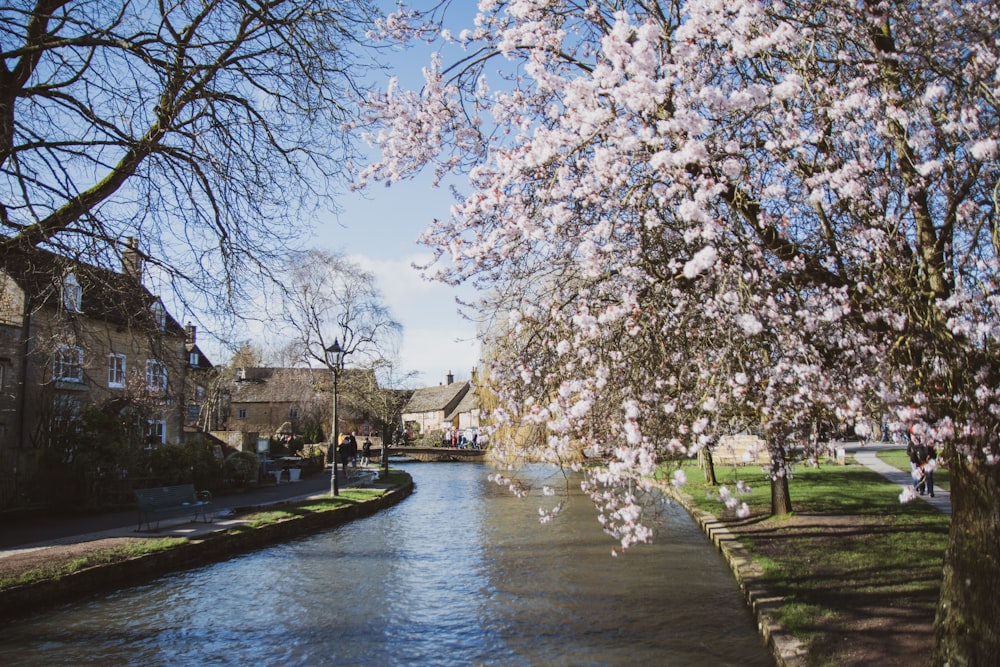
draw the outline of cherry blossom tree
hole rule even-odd
[[[808,446],[826,426],[850,425],[864,435],[881,419],[936,444],[952,476],[953,516],[935,632],[934,664],[987,664],[1000,653],[992,594],[1000,580],[1000,517],[998,319],[998,122],[1000,4],[994,1],[705,0],[582,2],[566,0],[482,0],[474,24],[463,31],[440,31],[442,49],[465,49],[452,64],[433,58],[420,91],[391,86],[371,106],[372,137],[383,153],[364,178],[392,182],[423,168],[467,176],[468,194],[427,230],[423,240],[439,252],[439,279],[472,282],[489,291],[483,312],[500,312],[521,344],[489,373],[508,414],[533,418],[548,426],[547,456],[555,461],[570,441],[580,439],[605,454],[605,464],[588,469],[587,484],[609,531],[625,546],[647,538],[638,498],[659,460],[671,453],[692,454],[726,431],[734,420],[759,420],[782,480],[787,448]],[[427,35],[419,14],[400,11],[388,25],[398,37]]]

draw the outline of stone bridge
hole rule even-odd
[[[394,446],[389,449],[389,457],[403,457],[418,461],[429,462],[439,462],[443,461],[454,462],[484,462],[486,451],[481,449],[467,449],[443,447],[424,447]],[[377,460],[373,451],[373,460]]]

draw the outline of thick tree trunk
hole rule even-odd
[[[792,513],[784,446],[772,447],[770,452],[771,460],[771,516],[783,516]]]
[[[973,462],[952,454],[947,461],[951,486],[952,517],[947,549],[945,554],[942,585],[935,622],[934,643],[931,664],[958,667],[985,665],[1000,665],[1000,607],[997,596],[1000,589],[1000,466],[990,466],[981,461]]]
[[[706,447],[699,450],[699,460],[705,476],[705,483],[711,486],[717,486],[717,481],[714,470],[714,464],[711,451]]]
[[[781,476],[772,476],[771,485],[771,513],[775,516],[781,516],[791,514],[792,510],[787,476],[783,475]]]

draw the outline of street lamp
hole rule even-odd
[[[337,441],[339,432],[338,413],[338,382],[345,352],[339,343],[339,339],[335,339],[333,345],[325,349],[327,363],[333,369],[333,403],[332,426],[330,445],[331,474],[331,492],[333,496],[339,496],[339,489],[337,469]]]

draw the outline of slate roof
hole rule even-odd
[[[404,408],[403,413],[422,413],[440,411],[450,412],[469,391],[471,384],[467,381],[417,389]]]
[[[25,293],[30,300],[31,307],[61,307],[63,279],[72,272],[81,288],[82,296],[80,307],[80,315],[117,324],[135,324],[154,325],[150,307],[157,299],[133,276],[91,264],[80,258],[70,258],[42,249],[32,247],[10,251],[0,258],[0,267]],[[183,327],[166,312],[165,334],[183,334]]]
[[[477,394],[475,390],[471,388],[466,392],[459,403],[450,413],[446,415],[445,419],[448,420],[452,419],[460,414],[466,413],[470,413],[479,407]]]
[[[306,400],[320,393],[327,394],[332,391],[332,375],[330,370],[325,368],[247,367],[240,370],[243,377],[234,382],[231,400],[238,403],[270,403],[297,402]],[[339,382],[343,400],[350,400],[350,386],[352,382],[360,382],[370,371],[359,369],[344,369],[341,373]]]

